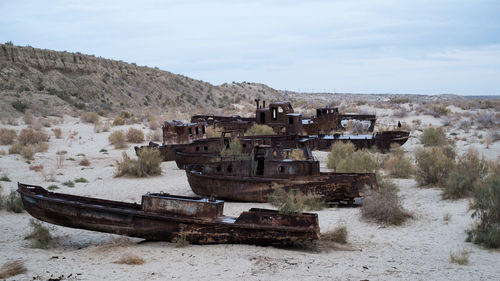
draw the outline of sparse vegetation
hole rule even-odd
[[[268,203],[278,208],[279,212],[283,214],[298,213],[302,213],[302,211],[315,211],[320,210],[326,207],[326,202],[319,195],[313,194],[305,194],[298,190],[291,190],[287,192],[282,188],[274,185],[274,190],[272,194],[268,196]]]
[[[69,180],[70,181],[66,181],[62,183],[64,185],[68,187],[74,187],[75,185],[73,181]]]
[[[116,117],[113,121],[113,126],[120,126],[125,125],[125,119],[121,117]]]
[[[455,160],[449,156],[455,156],[451,152],[447,152],[446,148],[438,147],[432,147],[430,148],[425,148],[417,150],[415,154],[416,162],[416,181],[421,185],[429,185],[434,184],[442,186],[446,183],[448,176],[454,168],[455,164]]]
[[[373,220],[377,222],[392,225],[400,225],[408,219],[412,218],[412,214],[403,208],[401,204],[401,200],[397,193],[398,192],[397,188],[393,183],[386,180],[381,180],[378,182],[379,186],[379,190],[375,191],[364,199],[361,209],[361,214],[364,219]]]
[[[157,149],[144,148],[139,154],[138,159],[130,159],[127,154],[123,151],[122,161],[117,161],[116,165],[116,169],[115,176],[118,177],[126,175],[137,177],[144,177],[157,175],[161,175],[161,164],[163,159],[160,153]]]
[[[451,252],[450,253],[450,262],[453,263],[461,265],[467,265],[469,262],[469,256],[470,252],[465,250],[462,250],[457,253]]]
[[[136,265],[141,265],[145,263],[144,259],[141,257],[137,255],[130,253],[123,255],[120,259],[115,262],[115,263],[119,264]]]
[[[449,143],[448,142],[446,135],[444,131],[441,127],[437,128],[433,127],[428,127],[430,128],[425,129],[420,137],[420,140],[422,144],[426,147],[431,146],[443,146]]]
[[[144,141],[144,134],[141,129],[129,128],[126,134],[126,138],[128,142],[135,143],[140,143]]]
[[[492,173],[484,183],[478,186],[478,187],[475,191],[473,201],[471,207],[474,211],[472,217],[478,220],[478,222],[472,230],[468,231],[468,241],[490,248],[500,248],[500,174],[496,173]]]
[[[116,149],[122,148],[126,148],[127,147],[125,133],[124,135],[123,131],[114,131],[109,135],[108,139],[111,144],[115,146]]]
[[[19,213],[23,212],[24,209],[21,197],[17,191],[12,190],[7,198],[6,203],[6,207],[7,211],[13,212],[15,213]]]
[[[25,240],[26,239],[32,240],[32,247],[35,248],[45,249],[50,247],[53,243],[53,239],[50,233],[50,232],[49,228],[43,225],[42,222],[38,221],[34,219],[30,219],[30,223],[31,231],[28,235],[25,236]]]
[[[13,130],[4,128],[0,128],[0,145],[8,145],[12,144],[15,138],[17,137],[17,133]]]
[[[60,188],[56,185],[51,185],[46,188],[49,190],[56,190]]]
[[[469,149],[469,151],[461,157],[459,159],[457,165],[454,165],[454,168],[450,174],[444,186],[443,194],[443,198],[448,199],[457,199],[473,195],[474,191],[486,176],[488,172],[488,167],[487,163],[484,159],[480,159],[477,150],[473,149]]]
[[[275,135],[275,133],[273,129],[270,126],[262,124],[254,124],[245,132],[245,136],[249,136],[268,135]]]
[[[12,261],[4,263],[0,269],[0,279],[6,279],[10,277],[25,273],[27,270],[22,260],[14,260],[16,261]]]

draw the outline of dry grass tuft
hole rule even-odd
[[[207,138],[219,138],[221,137],[222,129],[218,127],[211,126],[207,126],[206,129],[206,134]]]
[[[324,233],[322,233],[320,239],[323,241],[332,242],[342,244],[346,244],[347,242],[348,233],[347,228],[344,224],[337,226],[334,230]]]
[[[145,263],[144,259],[141,257],[137,255],[130,253],[128,253],[124,255],[118,260],[114,262],[118,264],[137,265],[141,265]]]
[[[29,166],[29,170],[30,170],[37,172],[41,172],[39,171],[43,170],[44,166],[41,164],[37,165],[31,165]]]
[[[20,213],[24,211],[24,209],[21,197],[17,191],[12,190],[7,198],[5,203],[7,211],[8,211],[16,213]]]
[[[4,128],[0,128],[0,145],[8,145],[12,144],[15,138],[17,137],[17,133],[13,130]]]
[[[305,194],[298,190],[292,190],[288,192],[282,188],[275,185],[274,190],[272,194],[268,196],[268,203],[278,208],[279,212],[283,214],[300,213],[304,211],[315,211],[320,210],[326,207],[326,203],[321,196],[314,194]]]
[[[29,239],[32,240],[32,247],[34,248],[38,248],[45,249],[52,245],[54,242],[49,229],[48,227],[44,226],[42,222],[32,219],[30,219],[30,226],[32,230],[29,234],[25,236],[25,239]]]
[[[144,134],[141,129],[129,128],[126,134],[126,138],[128,142],[135,143],[140,143],[144,141]]]
[[[86,157],[84,158],[81,160],[80,159],[79,165],[82,166],[90,166],[90,162]]]
[[[54,134],[54,135],[57,139],[61,139],[62,137],[62,130],[59,128],[53,128],[52,130]]]
[[[45,132],[41,131],[37,131],[30,129],[22,129],[20,133],[17,138],[17,140],[20,144],[24,145],[35,144],[48,141],[49,137]]]
[[[80,119],[82,122],[94,124],[99,121],[99,116],[97,113],[93,112],[84,112],[80,117]]]
[[[361,208],[361,214],[363,218],[381,223],[392,225],[400,225],[413,215],[403,208],[401,204],[401,200],[397,193],[397,188],[393,183],[383,180],[379,182],[379,190],[366,197]]]
[[[99,252],[104,252],[109,251],[115,248],[122,247],[128,247],[135,244],[133,240],[127,237],[120,236],[120,237],[111,236],[110,240],[106,243],[98,246],[94,249]]]
[[[123,158],[121,162],[119,161],[116,162],[116,171],[115,176],[118,177],[126,175],[137,177],[144,177],[157,175],[161,174],[161,165],[163,158],[161,155],[160,151],[156,149],[144,148],[139,154],[138,159],[130,159],[127,154],[123,151],[122,158]]]
[[[115,126],[120,126],[125,125],[125,119],[121,117],[116,117],[113,121],[112,125]]]
[[[17,261],[12,261],[4,263],[0,269],[0,279],[4,279],[21,274],[22,274],[28,271],[27,270],[22,260],[15,260]]]
[[[245,136],[250,136],[269,135],[274,135],[276,134],[273,129],[269,126],[268,125],[254,124],[245,132]]]
[[[116,149],[122,148],[126,148],[127,147],[125,134],[124,133],[123,131],[114,131],[109,135],[108,139],[111,144],[115,146]]]
[[[461,265],[468,265],[469,263],[469,258],[470,252],[464,249],[458,252],[459,253],[450,252],[450,263],[453,263]]]

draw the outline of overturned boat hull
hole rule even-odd
[[[240,243],[255,244],[290,243],[298,241],[319,239],[319,228],[317,215],[304,213],[300,215],[296,214],[284,215],[272,210],[254,209],[244,212],[237,218],[222,216],[210,218],[202,216],[194,216],[145,211],[139,204],[121,202],[50,192],[39,186],[29,185],[18,183],[18,191],[21,196],[25,210],[34,217],[45,222],[68,227],[118,234],[150,240],[175,241],[181,239],[194,244]]]

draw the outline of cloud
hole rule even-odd
[[[491,55],[497,55],[496,49],[500,43],[500,1],[462,1],[459,6],[455,1],[266,1],[86,1],[10,1],[0,3],[0,40],[49,49],[75,51],[152,66],[215,83],[246,80],[266,83],[273,87],[300,90],[360,92],[475,93],[500,93],[500,85],[493,80],[484,80],[500,73],[497,59],[486,59]],[[463,79],[454,82],[454,77]]]

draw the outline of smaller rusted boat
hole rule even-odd
[[[264,145],[257,145],[248,156],[230,157],[214,157],[212,161],[201,164],[186,165],[186,172],[189,184],[194,193],[201,196],[213,196],[217,198],[237,201],[256,202],[267,202],[268,197],[277,186],[287,190],[299,190],[304,193],[311,193],[319,195],[327,202],[345,202],[352,205],[355,199],[363,196],[366,189],[378,189],[375,173],[342,173],[320,172],[319,161],[313,158],[309,148],[298,149],[285,149]]]
[[[240,214],[237,218],[223,215],[224,202],[219,200],[195,197],[174,196],[162,193],[149,193],[142,196],[141,204],[129,203],[51,192],[39,186],[18,183],[18,191],[21,196],[25,210],[34,217],[45,222],[68,227],[123,235],[151,240],[172,241],[184,240],[193,244],[246,243],[244,244],[291,244],[298,241],[310,241],[319,239],[319,227],[317,214],[307,213],[281,214],[273,210],[253,208]]]

